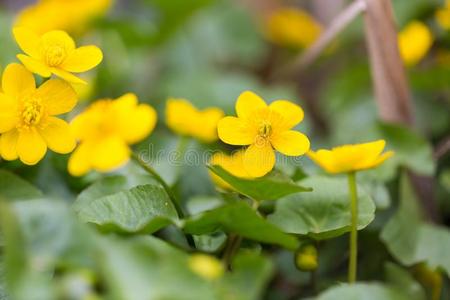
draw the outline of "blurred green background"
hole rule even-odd
[[[380,122],[374,98],[362,17],[353,22],[312,66],[290,78],[276,78],[276,73],[307,49],[291,49],[274,44],[265,37],[263,15],[254,2],[225,0],[116,0],[108,10],[91,19],[82,31],[74,33],[78,45],[96,44],[104,51],[104,59],[101,65],[87,74],[89,86],[80,91],[81,98],[77,109],[68,116],[69,120],[92,101],[103,98],[115,98],[127,92],[136,92],[141,102],[151,103],[158,111],[159,118],[157,130],[136,148],[153,156],[161,149],[163,157],[154,162],[155,169],[173,186],[184,203],[203,210],[219,197],[202,162],[190,164],[187,157],[183,166],[172,165],[165,155],[177,147],[179,138],[164,125],[165,100],[170,97],[187,98],[199,108],[214,106],[222,108],[227,114],[233,114],[235,100],[243,90],[252,90],[268,100],[287,99],[298,103],[305,109],[305,120],[298,128],[310,137],[313,149],[347,143],[368,141],[378,137],[386,138],[389,147],[396,151],[396,157],[380,169],[363,173],[361,181],[371,192],[378,210],[376,219],[361,236],[361,279],[382,280],[386,261],[393,257],[378,238],[379,231],[393,214],[398,202],[398,167],[406,167],[420,175],[430,178],[439,222],[447,227],[450,223],[450,156],[445,154],[437,158],[432,154],[450,134],[450,32],[439,25],[434,18],[435,11],[445,5],[443,0],[393,0],[395,15],[399,30],[413,20],[423,20],[433,34],[433,45],[420,62],[406,69],[411,91],[416,123],[414,128],[397,127]],[[19,299],[167,299],[214,299],[216,291],[210,285],[190,276],[177,262],[185,259],[182,252],[168,247],[159,240],[125,236],[114,237],[89,230],[76,221],[69,208],[80,192],[104,175],[90,174],[82,178],[71,178],[66,171],[67,157],[48,153],[45,160],[35,167],[26,167],[17,162],[1,162],[2,168],[9,170],[36,187],[5,174],[0,188],[20,190],[20,198],[43,198],[36,188],[42,191],[46,198],[27,203],[22,202],[2,210],[2,224],[8,224],[0,242],[8,241],[17,248],[8,250],[15,254],[6,260],[0,254],[0,275],[10,282]],[[267,247],[265,256],[252,255],[262,249],[259,244],[248,242],[244,248],[255,250],[240,255],[236,270],[219,289],[233,299],[293,299],[312,295],[308,274],[297,271],[292,263],[292,253]],[[20,52],[12,37],[11,30],[17,14],[32,1],[2,0],[0,4],[0,69],[15,61],[15,55]],[[341,271],[345,266],[346,239],[341,237],[321,245],[320,290],[344,278]],[[292,177],[319,172],[306,158],[282,161],[276,166]],[[133,186],[141,174],[136,166],[131,164],[117,171],[115,175],[128,177],[122,188]],[[173,225],[156,234],[177,245],[183,245],[182,237]],[[414,283],[399,266],[387,265],[388,281],[399,276],[414,287]],[[302,7],[313,15],[320,11],[320,6],[311,4],[314,0],[286,1],[286,5]],[[189,150],[199,154],[209,149],[230,149],[222,144],[206,145],[191,140]],[[220,235],[205,241],[205,249],[215,249],[224,240]],[[175,286],[183,298],[165,293]],[[447,277],[442,299],[448,299],[449,288]],[[325,28],[332,18],[317,17]],[[0,299],[9,299],[1,285]],[[154,298],[144,298],[150,292]]]

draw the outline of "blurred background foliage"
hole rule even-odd
[[[414,231],[399,215],[391,219],[399,206],[400,193],[411,193],[413,187],[402,185],[397,172],[405,167],[420,175],[431,177],[439,224],[450,225],[450,155],[436,156],[436,151],[450,134],[450,31],[436,23],[435,12],[445,4],[438,0],[392,0],[399,30],[413,20],[422,20],[433,35],[433,45],[419,63],[406,67],[414,104],[415,128],[411,129],[380,122],[374,98],[361,17],[352,23],[316,63],[292,78],[276,78],[277,71],[288,64],[305,49],[291,49],[271,42],[265,33],[265,19],[253,6],[244,1],[220,0],[116,0],[108,9],[102,8],[80,27],[69,28],[79,44],[96,44],[104,51],[104,62],[86,76],[88,87],[76,87],[80,97],[78,111],[96,99],[117,97],[127,92],[135,92],[141,101],[151,104],[158,110],[159,120],[157,130],[136,148],[150,159],[157,170],[173,186],[185,205],[197,213],[218,206],[223,201],[209,178],[203,157],[205,150],[228,149],[226,145],[207,145],[190,140],[187,154],[179,164],[171,164],[167,155],[179,145],[179,138],[169,131],[164,123],[165,100],[169,97],[187,98],[199,108],[217,106],[232,114],[236,97],[244,90],[252,90],[268,100],[289,99],[303,106],[306,117],[300,128],[311,138],[313,148],[385,138],[389,147],[396,151],[396,157],[378,169],[361,174],[361,183],[370,193],[377,208],[375,220],[361,235],[360,276],[362,280],[381,281],[386,283],[360,283],[351,292],[346,285],[320,295],[318,299],[424,299],[430,287],[429,281],[415,277],[411,266],[430,259],[449,274],[448,255],[450,248],[448,227],[443,235],[423,234],[409,243],[422,243],[424,255],[409,256],[410,249],[389,244],[396,223],[406,232]],[[1,224],[4,229],[1,238],[0,277],[10,288],[9,297],[0,285],[0,299],[213,299],[222,295],[220,299],[293,299],[315,295],[337,281],[345,281],[346,237],[318,242],[320,265],[313,278],[295,268],[291,252],[247,241],[235,262],[234,270],[219,281],[209,281],[194,275],[186,266],[187,254],[153,237],[124,234],[116,236],[87,228],[77,221],[70,208],[79,193],[104,175],[92,174],[79,179],[70,177],[66,171],[67,157],[48,153],[46,159],[36,167],[26,167],[17,162],[1,162],[2,168],[10,172],[1,171],[0,196],[9,200],[2,204]],[[0,67],[4,68],[19,52],[10,32],[18,13],[31,1],[2,0],[0,4]],[[94,196],[99,197],[128,189],[140,183],[141,170],[130,164],[115,173],[121,183],[113,192],[107,182]],[[298,160],[281,160],[277,167],[297,181],[305,174],[321,173],[305,158]],[[204,242],[205,251],[216,252],[224,242],[223,234],[198,236],[198,243]],[[179,231],[172,225],[155,234],[179,246],[185,243]],[[304,8],[314,15],[312,0],[285,1]],[[450,299],[449,277],[443,276],[443,291],[441,299]],[[261,208],[271,213],[274,205],[265,203]],[[435,262],[436,255],[448,260]],[[419,221],[410,221],[425,230]],[[320,20],[325,28],[329,20]],[[372,298],[365,298],[369,290]]]

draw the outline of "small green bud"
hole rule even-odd
[[[317,269],[318,265],[318,255],[317,250],[315,246],[311,244],[304,244],[296,251],[295,256],[295,264],[298,269],[302,271],[313,271]]]

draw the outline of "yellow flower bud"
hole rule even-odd
[[[224,267],[222,263],[217,259],[215,257],[203,254],[193,254],[189,259],[188,263],[189,267],[193,272],[202,277],[208,280],[214,280],[219,278],[223,275],[224,271]]]
[[[295,264],[298,269],[302,271],[313,271],[317,269],[318,265],[318,255],[316,247],[310,244],[305,244],[300,247],[295,254]]]

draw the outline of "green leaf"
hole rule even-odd
[[[384,168],[391,166],[405,166],[419,174],[424,175],[433,175],[435,168],[435,163],[433,157],[433,150],[431,145],[428,141],[418,134],[403,126],[391,124],[381,123],[377,127],[380,137],[385,139],[388,148],[395,151],[395,155],[386,162]],[[383,165],[379,168],[383,170]]]
[[[89,203],[94,199],[97,199],[106,196],[115,194],[124,191],[128,190],[139,185],[143,185],[153,183],[155,182],[151,176],[143,175],[133,175],[129,176],[112,176],[103,178],[97,181],[81,192],[74,203],[73,208],[77,211],[85,205]]]
[[[407,295],[402,292],[402,291],[390,286],[377,283],[358,283],[354,284],[344,284],[337,286],[331,288],[320,294],[316,299],[319,300],[335,300],[337,299],[354,300],[414,300]]]
[[[262,299],[264,289],[273,274],[274,268],[273,263],[266,257],[256,255],[255,253],[248,253],[244,252],[238,254],[233,261],[232,268],[233,272],[227,273],[223,280],[226,291],[224,299],[241,299],[252,300]]]
[[[386,245],[390,253],[400,262],[404,265],[409,266],[422,262],[424,262],[432,269],[440,267],[450,276],[450,261],[447,254],[450,253],[450,231],[445,227],[428,224],[423,221],[417,198],[406,174],[401,177],[400,192],[400,205],[397,212],[386,225],[381,232],[381,238]]]
[[[22,200],[33,199],[42,197],[42,193],[36,188],[26,181],[22,179],[16,175],[10,172],[4,170],[0,170],[0,198],[3,198],[7,200]]]
[[[186,232],[197,235],[208,234],[220,231],[224,231],[230,233],[234,233],[249,239],[265,243],[280,245],[288,249],[295,250],[298,245],[297,239],[283,232],[277,227],[260,216],[247,204],[243,202],[237,202],[220,207],[206,212],[186,220],[183,227]]]
[[[334,178],[322,176],[314,176],[301,181],[304,185],[313,187],[314,191],[310,193],[300,193],[289,195],[277,201],[275,212],[267,218],[286,232],[295,234],[308,235],[315,239],[326,239],[340,235],[350,230],[350,205],[348,189],[348,184],[346,178]],[[374,218],[375,206],[370,196],[358,185],[358,210],[359,214],[358,223],[358,229],[364,229]]]
[[[115,231],[132,233],[141,232],[152,233],[171,223],[178,221],[177,213],[167,194],[163,188],[158,185],[148,185],[138,186],[129,190],[119,192],[114,194],[87,200],[84,197],[81,204],[76,204],[78,216],[84,222],[97,224],[101,229],[108,231]]]
[[[392,285],[396,287],[401,290],[411,298],[408,299],[422,300],[427,300],[426,294],[423,288],[413,277],[408,271],[392,263],[387,262],[385,266],[386,280]]]
[[[150,236],[140,236],[125,240],[109,237],[102,238],[100,245],[100,265],[105,275],[106,284],[114,295],[113,299],[128,299],[139,300],[158,299],[203,300],[216,299],[215,292],[213,286],[192,272],[188,267],[188,255],[181,251],[174,248],[162,241]]]
[[[300,192],[310,192],[312,189],[300,186],[289,180],[280,176],[270,174],[264,177],[250,180],[236,177],[232,175],[219,166],[209,166],[209,169],[229,184],[240,193],[251,198],[259,201],[264,200],[276,200],[287,195]]]

